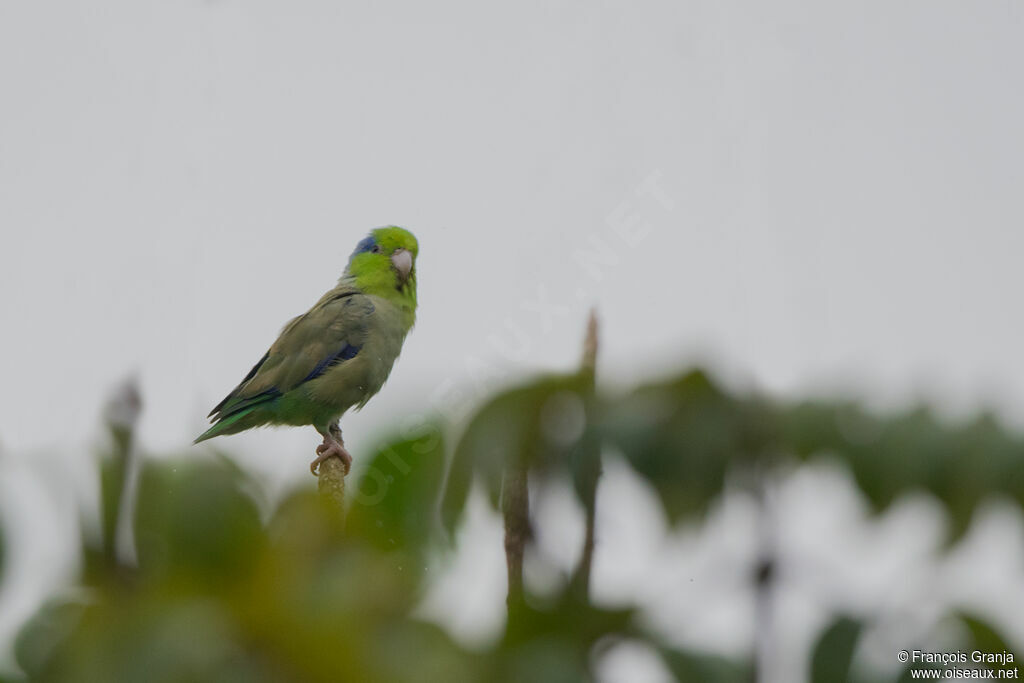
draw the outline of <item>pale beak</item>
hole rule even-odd
[[[391,257],[392,264],[402,280],[404,281],[408,279],[413,266],[413,258],[411,253],[405,249],[399,249],[395,251]]]

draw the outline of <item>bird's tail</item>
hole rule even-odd
[[[213,425],[194,440],[194,444],[222,435],[234,434],[254,426],[260,422],[252,419],[253,413],[263,407],[259,405],[253,405],[234,413],[219,420]]]

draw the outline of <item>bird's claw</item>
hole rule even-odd
[[[318,468],[321,463],[332,457],[338,457],[342,462],[345,468],[345,476],[349,473],[352,461],[352,457],[340,442],[325,442],[316,447],[317,458],[312,461],[310,465],[311,472],[315,477],[318,473]]]

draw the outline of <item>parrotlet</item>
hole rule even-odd
[[[336,286],[321,297],[310,310],[287,323],[271,347],[242,380],[208,415],[214,424],[196,439],[195,443],[265,425],[312,425],[323,438],[309,469],[315,474],[320,463],[330,457],[340,457],[348,471],[353,459],[343,444],[339,420],[350,408],[360,409],[382,388],[415,321],[417,303],[416,280],[417,239],[408,231],[396,226],[377,228],[357,244]]]

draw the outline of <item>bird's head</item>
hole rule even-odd
[[[415,291],[415,261],[418,254],[418,244],[414,235],[405,229],[395,226],[390,226],[375,229],[365,238],[358,243],[349,260],[347,273],[355,278],[358,286],[366,291],[382,287],[402,291],[410,287]]]

